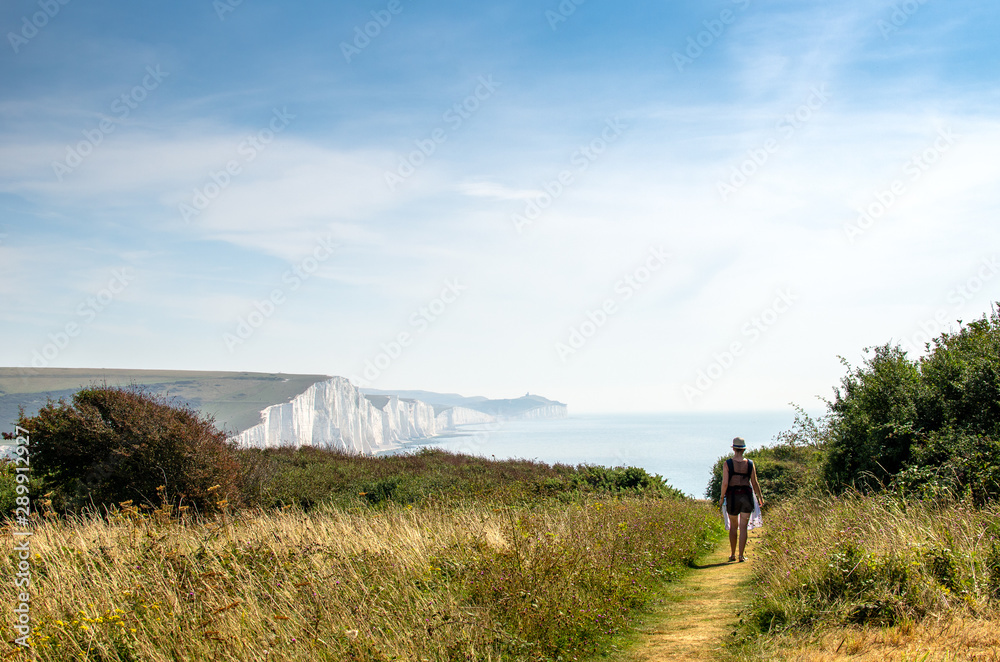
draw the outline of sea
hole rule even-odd
[[[778,433],[792,428],[794,411],[784,412],[613,414],[575,414],[563,419],[520,420],[465,426],[456,434],[438,437],[421,443],[451,451],[502,459],[517,458],[573,465],[636,466],[663,477],[674,487],[691,496],[703,498],[713,465],[722,456],[731,454],[732,438],[739,436],[745,439],[749,449],[773,444]]]

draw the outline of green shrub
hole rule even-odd
[[[128,501],[138,504],[183,503],[203,511],[212,509],[222,499],[238,500],[243,472],[224,434],[190,408],[176,406],[135,386],[125,387],[94,386],[77,392],[70,403],[49,401],[34,417],[21,416],[18,425],[30,432],[32,467],[54,492],[56,509],[77,509],[88,506],[102,507]]]
[[[909,359],[901,348],[887,344],[876,348],[861,368],[851,369],[836,392],[823,433],[825,440],[821,475],[826,486],[838,492],[850,487],[870,492],[890,485],[930,496],[948,492],[971,495],[979,504],[1000,495],[996,454],[1000,432],[1000,313],[994,311],[952,333],[945,333],[928,344],[928,354],[917,360]]]
[[[650,475],[645,469],[638,467],[619,467],[611,468],[599,466],[582,465],[571,475],[569,483],[572,488],[601,492],[612,493],[632,492],[637,493],[657,493],[669,496],[683,497],[683,493],[669,486],[660,475]]]
[[[374,505],[385,504],[392,502],[399,504],[411,504],[419,501],[423,495],[415,480],[409,480],[403,476],[394,476],[380,479],[372,483],[364,485],[359,495],[363,496],[368,503]]]
[[[967,496],[980,506],[1000,494],[1000,442],[995,438],[962,432],[948,428],[928,434],[927,441],[914,450],[914,456],[912,464],[895,476],[892,485],[894,489],[905,495],[937,498],[944,495],[957,497]]]
[[[933,346],[929,355],[920,361],[921,377],[925,387],[921,404],[921,423],[926,430],[940,430],[950,428],[964,433],[987,435],[995,438],[1000,436],[1000,310],[995,310],[991,315],[972,322],[955,333],[945,333],[933,341]]]
[[[920,373],[917,365],[906,357],[906,352],[897,347],[886,345],[874,348],[874,355],[866,359],[863,367],[851,371],[843,380],[830,407],[832,425],[823,470],[826,483],[841,489],[848,486],[864,489],[880,488],[911,459],[911,447],[918,432],[918,393],[920,389]]]

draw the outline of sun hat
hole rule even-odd
[[[732,444],[733,448],[738,449],[745,449],[746,445],[745,440],[741,437],[734,437]]]

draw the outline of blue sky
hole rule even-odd
[[[975,2],[581,2],[277,2],[17,0],[0,8],[4,40],[0,53],[0,294],[3,298],[0,365],[229,370],[337,374],[377,388],[416,388],[509,398],[530,391],[568,402],[574,411],[677,411],[818,408],[843,373],[838,355],[858,364],[863,348],[893,340],[918,353],[926,337],[987,312],[998,291],[1000,153],[998,10]]]

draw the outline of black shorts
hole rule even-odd
[[[749,487],[734,487],[727,490],[727,510],[729,515],[734,516],[743,513],[752,513],[754,509],[753,490]]]

